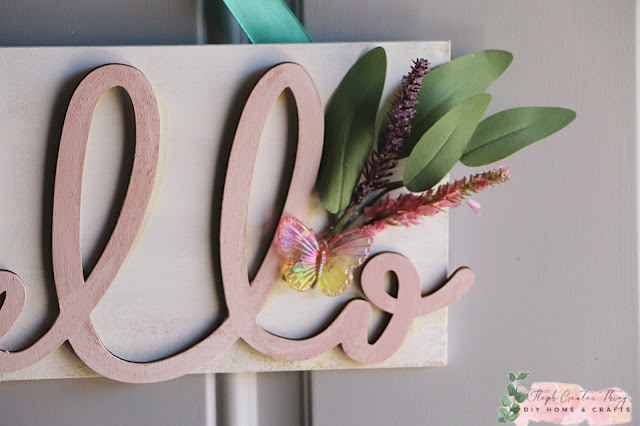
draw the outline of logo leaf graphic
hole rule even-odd
[[[528,372],[521,372],[517,373],[510,372],[508,375],[510,383],[507,386],[508,395],[503,395],[501,399],[502,407],[498,408],[499,414],[498,423],[514,422],[519,416],[521,409],[519,403],[522,403],[528,399],[528,392],[518,392],[517,389],[518,381],[526,379],[531,374]]]

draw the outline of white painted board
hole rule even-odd
[[[349,67],[367,50],[382,44],[388,53],[388,74],[384,98],[387,102],[415,57],[425,57],[436,65],[449,59],[449,42],[237,46],[145,47],[3,48],[0,52],[0,68],[3,78],[0,88],[0,200],[0,268],[13,270],[23,278],[27,291],[26,307],[11,331],[0,342],[1,349],[18,350],[45,333],[56,313],[55,291],[50,272],[50,219],[53,170],[64,112],[73,89],[85,74],[104,63],[124,63],[140,69],[150,81],[160,104],[162,133],[161,162],[148,218],[136,245],[110,289],[91,315],[105,347],[121,358],[143,362],[167,356],[193,345],[216,327],[225,316],[216,266],[218,249],[216,243],[219,204],[228,153],[241,108],[258,77],[270,67],[282,62],[298,62],[312,74],[325,103]],[[105,93],[94,114],[84,178],[81,228],[84,263],[88,268],[94,252],[100,252],[101,234],[108,234],[113,200],[117,199],[123,156],[132,143],[126,100],[117,88]],[[338,348],[312,360],[301,362],[278,361],[264,356],[240,342],[196,372],[230,372],[444,365],[447,361],[447,308],[416,320],[404,347],[384,363],[365,366],[349,360]],[[278,219],[278,197],[282,198],[282,178],[292,146],[288,138],[288,107],[284,96],[275,107],[264,132],[251,192],[251,205],[247,237],[253,259],[259,259],[259,247],[269,242]],[[317,292],[297,293],[281,281],[259,317],[260,324],[276,334],[295,339],[317,333],[346,301],[359,295],[355,287],[339,298],[329,298]],[[374,252],[395,250],[409,257],[419,271],[425,292],[433,289],[446,278],[448,217],[442,214],[413,229],[391,229],[377,238]],[[95,375],[65,346],[34,366],[16,373],[0,373],[1,380],[82,377]],[[318,206],[310,206],[309,222],[319,224]]]

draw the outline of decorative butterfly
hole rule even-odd
[[[328,296],[336,296],[341,294],[353,283],[353,269],[361,265],[369,255],[373,241],[373,236],[366,228],[360,228],[339,234],[328,240],[318,240],[313,230],[308,229],[303,223],[293,217],[286,217],[281,220],[276,233],[275,240],[281,253],[286,260],[284,278],[291,287],[298,291],[305,291],[319,284],[321,291]]]

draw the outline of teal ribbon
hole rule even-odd
[[[313,41],[300,22],[283,0],[223,0],[252,43],[309,43]]]

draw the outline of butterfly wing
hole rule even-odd
[[[275,242],[280,252],[287,260],[286,268],[284,272],[284,277],[288,284],[294,289],[298,291],[305,291],[312,287],[317,279],[317,260],[319,249],[319,244],[313,231],[309,229],[301,222],[295,218],[291,217],[286,217],[281,220],[276,233]]]
[[[365,228],[357,228],[351,231],[337,235],[328,243],[329,253],[332,258],[343,258],[343,261],[349,263],[354,268],[361,265],[365,261],[371,250],[373,242],[373,237],[371,232]]]
[[[358,228],[357,229],[335,236],[328,244],[328,252],[326,264],[318,278],[319,285],[323,293],[329,296],[336,296],[341,294],[353,283],[353,269],[361,265],[370,253],[373,242],[373,238],[370,232],[364,229]]]
[[[324,269],[318,278],[319,286],[321,290],[325,295],[332,296],[337,296],[343,293],[353,282],[353,268],[355,267],[348,263],[345,258],[341,257],[334,258],[329,257]]]
[[[311,265],[302,261],[292,261],[288,263],[283,275],[285,280],[294,290],[302,292],[308,290],[313,287],[317,279],[316,264]]]

